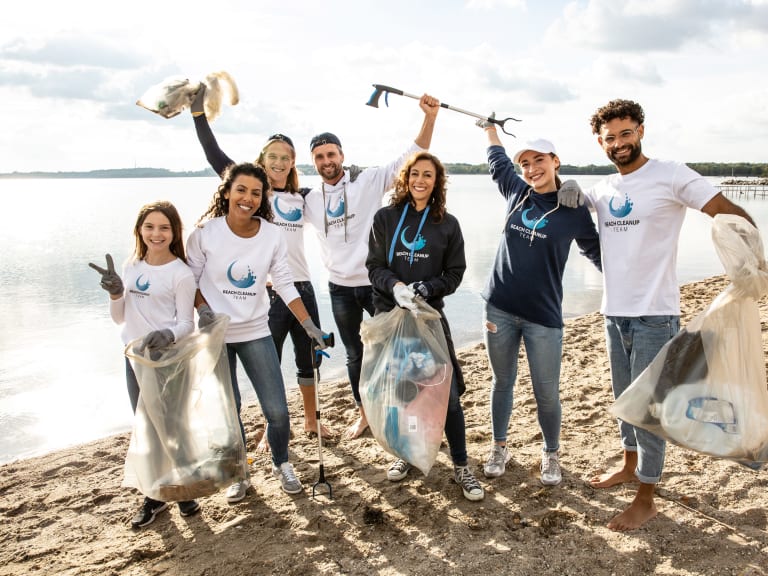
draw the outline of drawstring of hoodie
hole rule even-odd
[[[502,231],[504,234],[509,220],[515,211],[519,209],[531,195],[533,189],[529,187],[525,196],[520,200],[515,205],[506,217]],[[535,231],[537,226],[549,215],[556,211],[560,206],[559,198],[556,205],[556,206],[535,220],[532,230],[531,231],[531,236],[529,246],[531,246],[535,237]]]
[[[410,204],[406,202],[400,219],[394,233],[388,256],[388,264],[391,264],[394,254],[396,244]],[[416,242],[418,239],[430,209],[428,205],[424,211],[419,225],[410,248],[409,264],[412,265],[414,257],[415,247]]]

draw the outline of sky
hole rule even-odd
[[[207,167],[188,111],[168,120],[136,105],[137,99],[151,87],[174,75],[197,82],[210,72],[225,70],[236,80],[241,102],[226,108],[212,126],[222,149],[236,161],[254,160],[268,136],[278,131],[291,136],[297,147],[297,163],[311,163],[308,144],[312,135],[329,130],[341,138],[346,162],[366,166],[387,163],[415,138],[423,118],[415,99],[392,95],[376,109],[365,105],[376,83],[414,94],[429,93],[447,104],[474,112],[521,119],[502,138],[510,154],[526,140],[541,137],[553,140],[563,164],[609,164],[591,132],[588,120],[597,108],[615,97],[639,101],[646,113],[643,148],[648,156],[690,162],[768,162],[768,0],[280,0],[219,0],[209,3],[135,0],[121,3],[72,0],[5,2],[0,23],[0,101],[3,125],[0,134],[0,172],[73,171],[139,167],[197,170]],[[484,163],[486,139],[472,117],[444,108],[439,113],[431,149],[444,162]]]

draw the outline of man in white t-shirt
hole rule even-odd
[[[596,111],[591,120],[592,132],[598,136],[598,142],[618,171],[584,193],[596,212],[602,255],[604,287],[601,311],[605,315],[606,337],[614,396],[618,398],[630,384],[651,362],[659,351],[679,330],[680,300],[676,269],[679,235],[687,207],[699,210],[713,217],[718,213],[736,214],[754,223],[745,211],[728,200],[700,175],[683,164],[650,159],[643,154],[641,144],[644,133],[644,114],[640,105],[630,100],[613,100]],[[620,469],[596,475],[589,482],[594,488],[603,488],[638,480],[640,485],[631,506],[609,521],[608,527],[619,532],[638,528],[657,514],[654,499],[655,486],[660,480],[664,462],[665,444],[663,439],[641,428],[619,421],[619,426],[623,451],[623,464]]]
[[[359,332],[364,312],[373,315],[372,289],[365,264],[368,253],[368,237],[374,215],[381,206],[385,193],[391,189],[402,166],[410,155],[430,146],[437,113],[440,107],[438,100],[426,94],[420,98],[419,105],[424,113],[424,119],[416,139],[394,160],[383,166],[366,168],[353,180],[343,166],[344,156],[339,138],[328,131],[314,136],[309,145],[315,167],[322,180],[305,198],[305,217],[317,231],[323,261],[329,273],[329,289],[334,320],[346,351],[348,376],[360,417],[345,433],[346,438],[358,438],[368,426],[359,392],[359,380],[362,363],[363,347]]]

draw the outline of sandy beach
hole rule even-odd
[[[491,438],[488,398],[490,375],[482,343],[458,351],[468,389],[463,397],[470,464],[487,491],[483,502],[467,502],[452,479],[446,443],[428,477],[416,471],[400,484],[387,481],[385,473],[391,459],[368,432],[360,439],[328,444],[323,451],[326,477],[333,489],[333,500],[322,495],[312,499],[312,486],[318,479],[318,440],[304,435],[299,394],[293,390],[289,398],[294,434],[290,444],[291,459],[304,485],[304,493],[295,497],[284,494],[270,472],[269,457],[254,450],[264,426],[258,405],[243,410],[253,485],[244,501],[230,506],[221,493],[201,499],[202,512],[183,519],[174,505],[143,530],[133,530],[129,523],[140,502],[140,494],[120,486],[129,434],[123,434],[0,467],[0,575],[42,574],[83,575],[355,574],[404,575],[470,574],[551,575],[768,575],[768,495],[765,472],[755,472],[728,460],[716,459],[669,445],[663,481],[658,488],[659,515],[635,532],[619,533],[606,529],[606,523],[632,500],[635,485],[596,490],[585,482],[592,474],[620,463],[621,451],[615,422],[608,411],[612,398],[601,314],[595,313],[566,321],[561,386],[563,406],[562,450],[563,482],[554,488],[540,486],[538,472],[541,441],[526,361],[521,361],[509,439],[512,456],[505,475],[489,481],[481,475]],[[347,381],[321,382],[322,421],[338,432],[353,422],[356,415]],[[707,306],[728,282],[723,276],[683,286],[683,324]],[[768,299],[760,302],[764,352],[768,347]]]

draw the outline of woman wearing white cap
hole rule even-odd
[[[601,269],[599,238],[595,225],[586,206],[568,208],[558,202],[560,160],[551,141],[541,139],[528,142],[510,160],[499,138],[494,124],[481,120],[476,124],[485,130],[489,140],[488,156],[489,170],[507,204],[503,235],[487,285],[482,294],[485,301],[484,337],[493,377],[490,394],[493,441],[484,469],[485,477],[501,477],[510,458],[506,445],[508,425],[511,415],[520,343],[525,343],[538,419],[544,442],[541,465],[541,482],[545,485],[558,485],[562,477],[558,457],[561,417],[559,385],[562,344],[562,277],[572,241],[576,241],[582,253]],[[522,178],[516,174],[512,160],[522,167]]]

